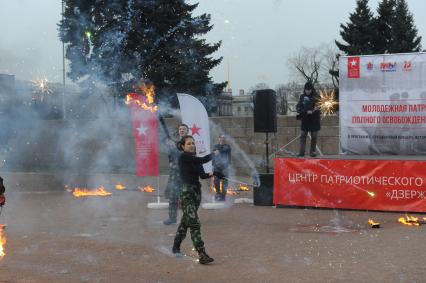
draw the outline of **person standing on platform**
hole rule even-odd
[[[200,223],[198,216],[198,211],[201,201],[201,186],[199,178],[207,179],[213,175],[212,173],[206,174],[202,165],[212,159],[212,154],[201,157],[196,157],[196,148],[194,138],[188,135],[181,140],[178,145],[183,152],[179,158],[179,167],[182,180],[183,183],[181,195],[181,203],[183,214],[175,236],[172,251],[177,256],[181,256],[180,246],[185,237],[189,227],[193,245],[199,255],[199,264],[207,264],[212,262],[215,260],[207,255],[201,236]]]
[[[219,201],[226,201],[226,196],[228,184],[229,172],[229,166],[231,163],[231,147],[226,143],[224,134],[220,134],[218,138],[218,144],[213,145],[213,150],[216,154],[213,157],[214,184],[216,193],[215,199]]]
[[[3,206],[5,204],[6,200],[5,196],[4,195],[5,191],[5,187],[3,182],[3,178],[1,176],[0,178],[0,206]]]
[[[177,216],[179,196],[181,191],[182,183],[180,175],[178,163],[179,157],[181,153],[177,146],[177,142],[184,136],[188,135],[188,126],[185,124],[180,124],[178,128],[178,132],[179,140],[175,141],[169,138],[166,142],[168,149],[169,167],[169,177],[165,192],[165,196],[169,199],[169,208],[168,210],[169,218],[162,222],[165,225],[177,224]]]
[[[320,112],[315,106],[319,99],[319,96],[315,90],[313,84],[309,81],[305,84],[303,93],[300,97],[297,105],[296,106],[297,116],[295,117],[301,121],[301,125],[300,146],[298,156],[302,158],[305,154],[306,140],[309,132],[311,136],[310,152],[309,153],[311,157],[316,157],[316,147],[317,143],[318,133],[320,129]]]

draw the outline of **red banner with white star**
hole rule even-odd
[[[136,159],[136,176],[158,176],[159,169],[158,160],[158,141],[157,122],[157,118],[155,110],[149,110],[145,109],[140,105],[146,105],[146,98],[142,95],[134,93],[129,93],[128,98],[129,105],[131,112],[133,133],[134,135]]]
[[[426,162],[414,160],[364,160],[289,158],[275,158],[274,163],[274,205],[350,209],[392,211],[426,212],[426,175],[424,171]]]

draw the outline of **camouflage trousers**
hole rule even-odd
[[[174,245],[179,247],[183,240],[185,239],[188,228],[190,229],[191,238],[194,246],[197,251],[201,251],[204,247],[204,243],[201,238],[201,231],[200,229],[201,225],[198,216],[197,212],[201,202],[201,188],[197,186],[192,186],[184,184],[182,188],[181,197],[181,204],[183,212],[182,218],[177,230],[174,241]]]

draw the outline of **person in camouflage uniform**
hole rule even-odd
[[[177,220],[178,203],[181,190],[182,186],[182,182],[180,176],[178,164],[179,157],[181,153],[177,146],[175,141],[168,139],[167,143],[169,154],[169,177],[165,192],[165,196],[169,199],[169,211],[168,209],[169,218],[163,222],[166,225],[176,224]],[[188,134],[188,126],[185,124],[179,124],[178,131],[179,139]]]
[[[177,256],[181,256],[180,247],[181,243],[185,239],[188,228],[189,228],[193,244],[199,255],[199,264],[207,264],[213,262],[213,258],[209,257],[205,251],[204,243],[201,237],[201,233],[200,229],[201,225],[198,216],[197,212],[201,202],[201,185],[199,181],[199,177],[205,179],[211,177],[213,173],[207,174],[204,170],[202,164],[212,160],[212,154],[202,157],[197,157],[196,154],[195,142],[192,136],[184,136],[178,146],[184,151],[179,158],[179,168],[183,184],[181,194],[181,204],[183,212],[183,215],[175,236],[172,252]]]

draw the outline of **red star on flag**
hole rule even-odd
[[[191,129],[191,132],[193,136],[196,134],[200,135],[199,131],[200,131],[201,128],[197,128],[196,124],[194,123]]]

